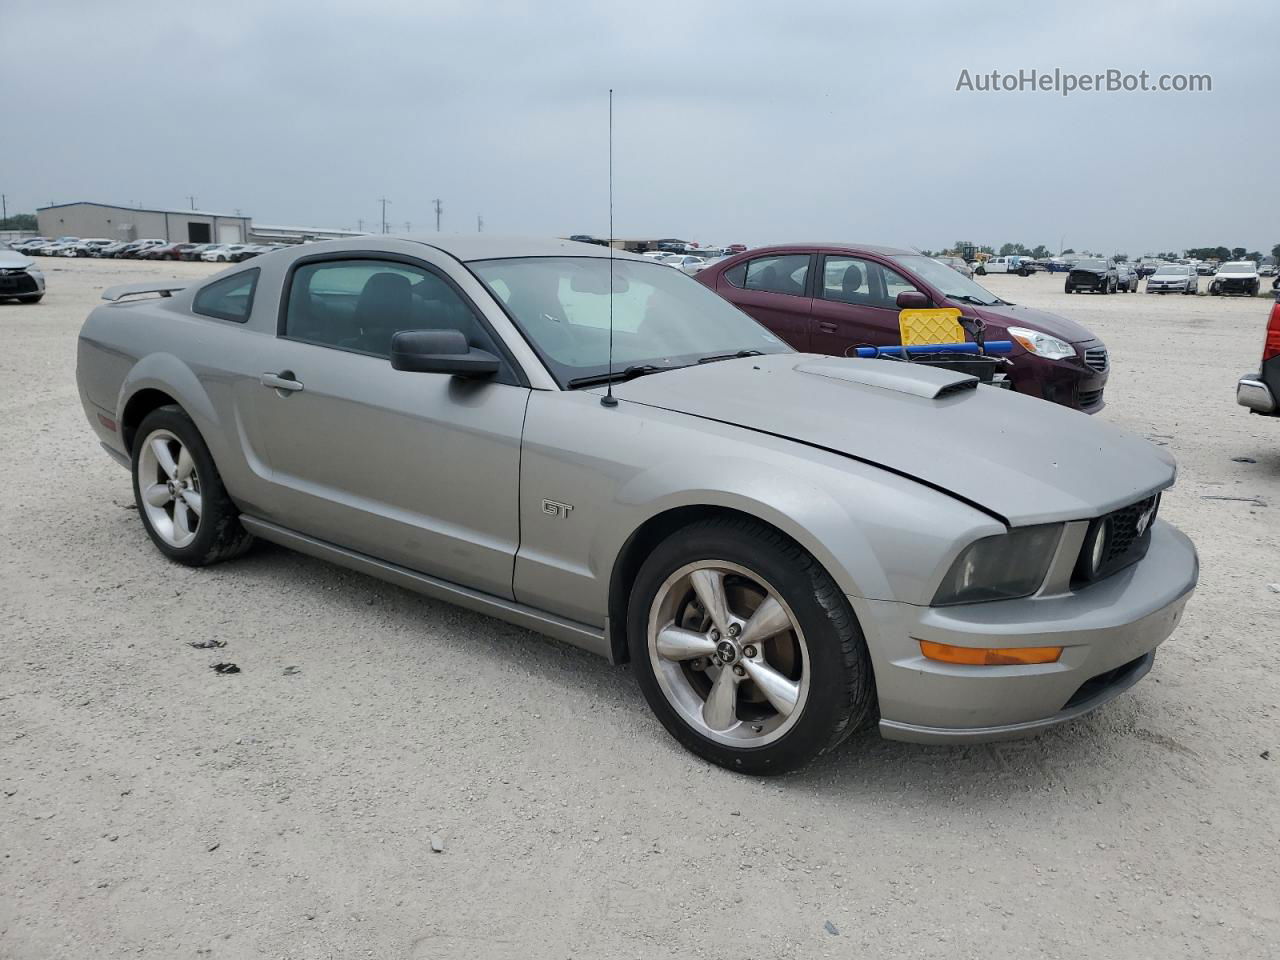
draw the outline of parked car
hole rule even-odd
[[[210,262],[219,262],[226,263],[231,262],[233,257],[247,245],[244,244],[216,244],[208,249],[202,256],[202,260]]]
[[[1137,291],[1139,287],[1139,278],[1134,267],[1126,262],[1117,262],[1115,266],[1117,275],[1117,290],[1121,292],[1132,293]]]
[[[731,255],[745,252],[748,249],[746,245],[739,243],[727,244],[725,250]]]
[[[1108,259],[1087,258],[1078,260],[1073,263],[1065,281],[1065,292],[1069,294],[1090,291],[1106,294],[1115,293],[1119,285],[1119,274],[1115,263]]]
[[[1259,263],[1258,268],[1258,272],[1260,276],[1276,276],[1278,271],[1276,258],[1271,256],[1264,256]]]
[[[1273,303],[1265,333],[1260,367],[1257,373],[1244,376],[1237,382],[1237,402],[1255,413],[1270,416],[1280,416],[1280,290],[1276,290]],[[1280,278],[1275,285],[1280,288]]]
[[[1256,296],[1262,287],[1256,264],[1250,260],[1225,262],[1218,269],[1209,285],[1210,295],[1241,294],[1249,296]]]
[[[976,272],[980,274],[991,273],[1016,273],[1021,276],[1029,276],[1034,270],[1031,258],[1020,256],[1004,256],[1000,257],[991,257],[982,263]]]
[[[1140,278],[1152,276],[1164,262],[1157,259],[1144,257],[1137,264],[1136,269]]]
[[[155,246],[164,245],[166,241],[156,238],[148,238],[135,241],[129,244],[116,254],[117,258],[139,259],[143,259],[145,252]]]
[[[1169,263],[1161,265],[1147,280],[1146,293],[1178,293],[1195,295],[1198,291],[1198,276],[1192,268],[1186,265]]]
[[[113,241],[108,238],[88,238],[69,245],[62,252],[62,256],[85,257],[92,257],[99,256],[99,252],[105,247],[110,245]]]
[[[126,241],[114,241],[98,249],[96,256],[103,258],[114,258],[125,248],[130,244]]]
[[[29,256],[33,255],[36,249],[48,243],[52,242],[50,237],[37,236],[24,239],[12,245],[12,249],[17,252]]]
[[[569,239],[574,242],[579,242],[608,247],[610,245],[608,240],[596,238],[590,235],[572,235]]]
[[[907,307],[954,307],[985,324],[987,340],[1012,339],[1015,344],[1009,378],[1014,390],[1091,412],[1100,411],[1110,363],[1105,345],[1084,326],[1058,315],[1012,304],[933,259],[908,250],[868,245],[800,245],[759,248],[710,266],[695,278],[757,319],[794,348],[807,352],[849,356],[858,345],[886,346],[900,344],[899,311]]]
[[[239,262],[271,252],[280,248],[275,245],[253,244],[243,246],[240,250],[234,252],[230,258],[233,262]]]
[[[180,259],[184,261],[196,261],[201,259],[204,253],[216,245],[211,243],[204,243],[188,245],[188,247],[180,252]]]
[[[39,303],[45,292],[45,279],[42,271],[30,256],[0,241],[0,301],[11,299],[30,304]]]
[[[1217,271],[1218,265],[1210,261],[1201,261],[1196,264],[1196,272],[1198,276],[1211,276]]]
[[[176,242],[153,245],[141,253],[142,259],[176,261],[181,259],[181,253],[196,245],[188,242]]]
[[[610,258],[568,242],[432,236],[431,244],[384,236],[338,241],[319,254],[291,247],[181,290],[173,281],[109,288],[80,333],[76,379],[89,424],[105,449],[131,472],[140,522],[160,553],[196,567],[240,556],[257,536],[573,642],[631,667],[651,708],[674,737],[698,755],[739,773],[781,773],[831,749],[866,724],[895,739],[956,744],[1024,734],[1064,723],[1118,696],[1151,669],[1158,646],[1174,629],[1198,578],[1194,545],[1157,513],[1176,474],[1168,451],[1087,417],[923,365],[802,355],[699,284],[633,254]],[[919,259],[960,284],[970,281],[923,256]]]
[[[34,249],[34,254],[41,256],[74,256],[72,252],[64,253],[74,247],[81,238],[75,237],[61,237]]]
[[[947,266],[964,276],[971,279],[974,274],[973,270],[963,258],[950,256],[938,256],[933,259]]]
[[[690,276],[695,275],[707,267],[710,261],[700,256],[686,255],[678,255],[665,261],[667,265],[675,268]]]

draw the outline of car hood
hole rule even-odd
[[[964,311],[966,315],[976,315],[989,323],[993,322],[1005,326],[1023,326],[1035,329],[1071,343],[1078,343],[1096,340],[1096,336],[1087,328],[1075,321],[1049,312],[1014,304],[990,306],[977,306],[958,302],[954,304]]]
[[[29,268],[34,265],[34,261],[25,255],[13,250],[0,250],[0,269]]]
[[[1214,276],[1219,279],[1254,279],[1258,277],[1258,274],[1254,272],[1240,272],[1234,271],[1228,272],[1218,271]]]
[[[1148,441],[1121,432],[1085,414],[1049,402],[992,387],[967,388],[973,378],[919,365],[803,354],[778,354],[714,362],[648,375],[613,387],[618,399],[725,423],[825,449],[888,469],[963,499],[1015,526],[1095,517],[1131,503],[1172,484],[1176,472],[1172,458]]]

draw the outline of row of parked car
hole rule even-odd
[[[1093,292],[1108,293],[1137,291],[1140,274],[1131,264],[1093,257],[1074,262],[1065,282],[1065,293]],[[1250,260],[1225,262],[1212,271],[1208,291],[1210,295],[1239,295],[1256,296],[1262,287],[1258,265]],[[1162,263],[1147,277],[1146,292],[1150,294],[1177,293],[1191,296],[1199,293],[1199,265],[1188,263]]]
[[[208,243],[170,242],[156,238],[133,241],[114,241],[107,238],[91,238],[63,237],[57,238],[35,237],[13,245],[14,250],[29,256],[92,257],[102,258],[197,261],[234,263],[282,248],[280,244]]]

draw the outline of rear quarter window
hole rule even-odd
[[[260,270],[255,268],[238,273],[205,286],[195,296],[192,306],[193,313],[229,321],[243,323],[247,321],[251,312]]]

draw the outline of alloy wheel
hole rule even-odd
[[[722,744],[743,748],[763,746],[787,734],[803,712],[810,688],[810,660],[804,636],[796,617],[779,593],[760,576],[738,564],[708,559],[685,565],[669,576],[657,592],[648,619],[648,648],[653,672],[667,700],[685,722],[703,736]]]
[[[138,488],[149,525],[163,541],[176,548],[185,547],[193,541],[197,533],[203,506],[200,479],[190,452],[182,441],[170,431],[159,428],[147,436],[138,457],[137,472]]]

